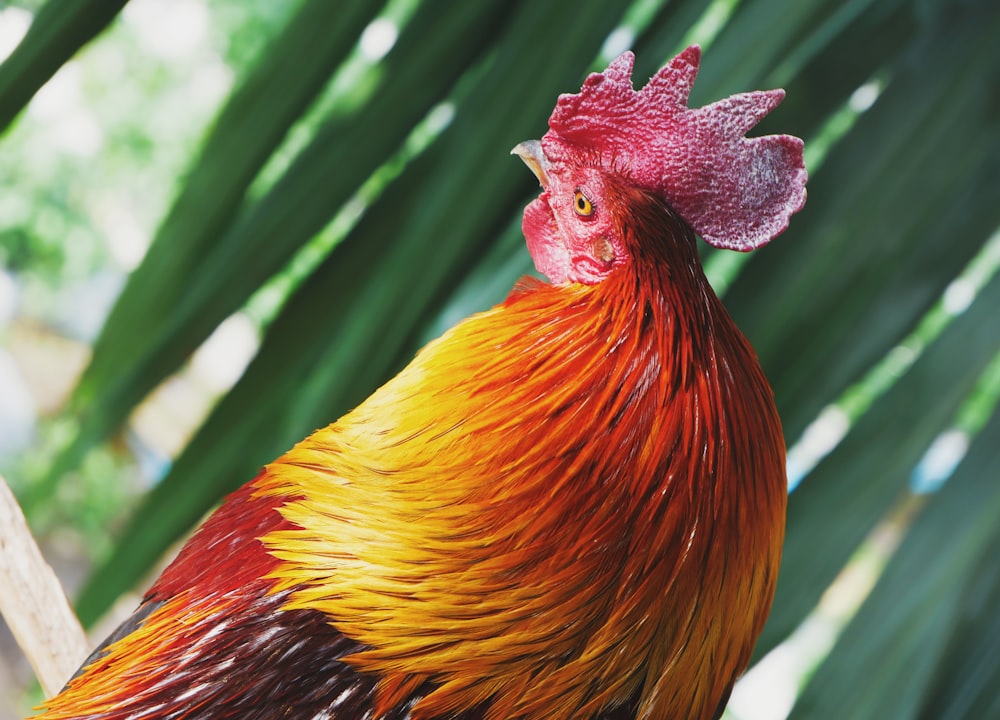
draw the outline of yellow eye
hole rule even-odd
[[[580,191],[576,191],[574,198],[574,208],[578,215],[585,216],[590,216],[593,212],[593,206],[590,200]]]

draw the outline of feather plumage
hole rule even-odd
[[[76,678],[43,717],[136,717],[163,703],[152,717],[229,717],[237,707],[256,706],[259,717],[302,716],[322,706],[303,699],[326,691],[328,718],[356,718],[337,711],[337,698],[351,686],[387,719],[406,706],[411,717],[595,718],[636,703],[639,717],[708,717],[745,664],[772,595],[780,548],[785,491],[781,435],[768,388],[746,341],[737,332],[698,268],[693,236],[659,199],[622,185],[616,201],[629,208],[622,230],[643,260],[596,285],[557,288],[539,283],[520,287],[504,304],[464,322],[423,350],[411,365],[354,411],[295,447],[224,504],[153,588],[146,602],[163,603]],[[270,699],[260,697],[260,683],[242,680],[248,659],[271,645],[281,663],[307,656],[310,670],[281,669],[296,686],[295,699],[272,687]],[[188,693],[201,694],[198,709],[182,711]]]

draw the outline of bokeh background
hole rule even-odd
[[[773,384],[789,446],[789,532],[777,598],[752,670],[737,688],[726,718],[1000,719],[1000,277],[1000,5],[992,0],[799,0],[476,1],[25,0],[0,4],[0,240],[0,466],[95,640],[132,608],[148,579],[217,500],[306,433],[338,417],[404,364],[421,344],[457,320],[498,301],[531,266],[519,230],[520,210],[537,190],[533,178],[507,152],[518,141],[540,136],[555,99],[626,48],[635,49],[637,83],[692,41],[705,49],[693,105],[749,89],[785,87],[789,97],[755,132],[794,133],[806,139],[810,200],[781,238],[750,256],[704,250],[709,277],[754,345]],[[39,699],[30,670],[5,629],[0,629],[0,720],[19,718]]]

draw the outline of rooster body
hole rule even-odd
[[[521,148],[546,189],[524,214],[529,250],[553,284],[525,280],[501,305],[468,319],[422,350],[410,365],[352,412],[300,443],[226,500],[155,583],[132,618],[95,653],[40,718],[131,718],[519,719],[718,718],[767,616],[780,559],[785,503],[784,445],[772,395],[751,348],[727,315],[701,271],[692,228],[660,194],[601,164],[574,168],[552,143]]]

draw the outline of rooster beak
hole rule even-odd
[[[511,154],[519,156],[533,173],[536,177],[543,188],[547,187],[549,183],[548,171],[551,165],[548,159],[543,152],[540,141],[536,140],[529,140],[519,144],[512,149]]]

